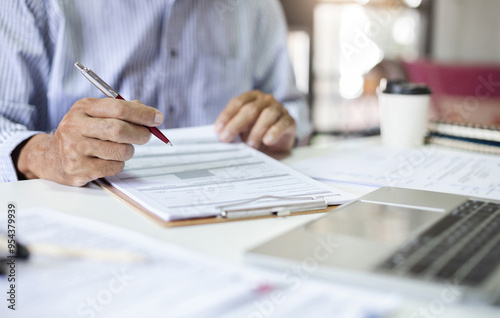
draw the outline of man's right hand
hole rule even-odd
[[[151,127],[160,125],[163,121],[163,116],[160,111],[136,101],[131,102],[107,98],[103,99],[84,98],[75,103],[62,120],[54,134],[39,134],[30,139],[20,152],[17,164],[17,169],[29,179],[41,178],[51,180],[65,185],[82,186],[93,180],[103,177],[116,175],[123,170],[125,162],[133,156],[134,152],[133,144],[145,144],[151,137],[151,133],[145,126]]]

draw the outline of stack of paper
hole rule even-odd
[[[202,126],[193,128],[166,130],[165,133],[173,143],[173,147],[167,146],[155,138],[145,145],[137,147],[134,157],[126,163],[125,170],[114,177],[106,178],[112,185],[161,219],[166,221],[219,216],[224,207],[267,196],[276,196],[284,199],[263,200],[247,204],[239,208],[252,209],[266,204],[272,207],[289,203],[288,198],[299,197],[308,198],[326,198],[329,205],[340,204],[352,200],[356,196],[320,183],[241,143],[235,144],[227,144],[220,142],[212,126]]]
[[[27,244],[62,246],[67,250],[73,249],[75,253],[96,251],[96,255],[107,249],[110,255],[122,255],[114,261],[76,257],[71,259],[71,254],[55,256],[33,255],[26,263],[17,262],[15,288],[17,299],[15,311],[8,309],[5,300],[0,309],[0,317],[49,317],[53,318],[88,317],[215,317],[219,318],[260,317],[380,317],[391,311],[398,303],[397,297],[360,291],[349,287],[330,285],[308,280],[309,272],[297,273],[290,271],[283,276],[255,270],[249,267],[229,266],[183,249],[130,231],[46,209],[25,209],[18,216],[16,225],[20,230],[17,237]],[[6,291],[7,279],[0,276],[2,291]],[[123,258],[125,254],[138,256],[142,261],[132,258],[128,261]]]

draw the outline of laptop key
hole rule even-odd
[[[465,285],[474,286],[481,284],[497,267],[500,263],[500,242],[498,242],[479,263],[465,276],[461,283]]]
[[[406,244],[385,261],[380,267],[386,269],[394,269],[399,266],[406,272],[407,270],[413,274],[418,275],[425,271],[433,262],[459,241],[472,229],[489,217],[491,208],[484,201],[468,200],[463,204],[456,208],[416,238]],[[446,236],[443,241],[427,253],[415,264],[408,270],[405,265],[407,260],[424,248],[429,243],[453,226],[460,222],[464,223]],[[464,222],[462,221],[479,209],[488,206],[480,215],[473,215]]]

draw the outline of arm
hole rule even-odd
[[[276,151],[288,151],[292,146],[295,138],[302,141],[307,139],[311,131],[308,108],[304,98],[296,88],[287,48],[287,30],[284,16],[279,3],[274,0],[260,1],[257,15],[255,37],[253,46],[252,59],[254,66],[253,80],[255,91],[246,93],[233,99],[217,119],[215,126],[223,141],[229,141],[239,134],[246,143],[257,148],[269,148]]]
[[[254,78],[255,88],[265,93],[273,95],[278,102],[282,103],[296,122],[296,137],[300,141],[308,138],[312,130],[309,115],[309,107],[302,93],[299,92],[295,83],[295,76],[291,65],[287,42],[288,32],[285,16],[280,3],[276,0],[270,0],[266,1],[260,1],[261,5],[261,15],[256,34],[253,56],[255,61],[257,61],[254,71]]]
[[[16,166],[14,161],[25,141],[37,133],[36,128],[40,129],[45,114],[47,81],[48,76],[49,60],[48,38],[44,38],[39,29],[45,24],[43,13],[43,1],[33,3],[29,5],[22,0],[4,2],[0,15],[0,57],[0,182],[12,181],[17,180]],[[14,158],[11,157],[15,149]]]
[[[50,125],[51,119],[47,99],[53,47],[49,25],[44,17],[54,10],[48,7],[56,1],[13,1],[7,2],[0,12],[0,76],[2,80],[0,87],[0,177],[3,182],[16,180],[16,167],[19,174],[31,179],[36,178],[43,178],[67,185],[80,186],[98,178],[118,174],[122,169],[126,160],[130,159],[134,151],[132,144],[144,144],[152,136],[146,126],[158,126],[163,120],[163,115],[154,108],[143,105],[139,102],[132,102],[110,99],[83,99],[76,102],[66,114],[53,134],[41,133],[54,129]],[[51,29],[58,29],[55,25]]]
[[[82,186],[96,179],[117,174],[123,170],[126,161],[133,157],[134,151],[132,144],[144,144],[152,137],[149,131],[145,126],[157,126],[163,122],[163,116],[158,110],[144,105],[137,101],[130,102],[108,98],[102,99],[85,98],[76,102],[64,117],[54,134],[39,134],[30,139],[19,153],[18,169],[30,179],[41,178],[72,186]]]

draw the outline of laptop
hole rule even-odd
[[[454,301],[473,303],[495,303],[500,297],[500,201],[427,191],[387,187],[381,188],[330,212],[318,219],[305,224],[248,251],[246,255],[249,262],[286,269],[298,269],[309,275],[328,278],[336,281],[367,286],[388,291],[429,298],[455,297]]]

